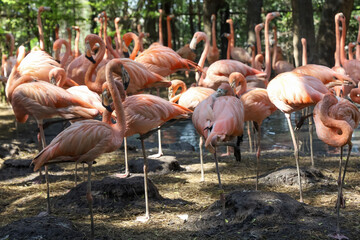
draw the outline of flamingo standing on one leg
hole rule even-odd
[[[90,210],[91,228],[91,238],[94,238],[94,227],[91,190],[91,173],[93,161],[103,153],[114,151],[120,147],[122,143],[125,131],[125,120],[124,111],[120,95],[124,97],[124,90],[120,82],[116,85],[112,75],[112,71],[124,71],[117,62],[112,61],[107,66],[107,85],[103,86],[108,88],[114,102],[114,106],[118,120],[115,124],[111,124],[111,112],[105,111],[103,115],[103,121],[89,120],[74,123],[53,139],[49,145],[45,148],[33,159],[34,171],[38,170],[41,166],[52,163],[63,162],[85,162],[89,165],[88,170],[87,198]],[[112,105],[103,103],[107,105],[106,109],[112,109]],[[104,97],[106,99],[110,98],[105,92]]]
[[[192,119],[194,126],[199,134],[203,136],[205,140],[205,147],[214,154],[217,174],[219,183],[219,187],[221,191],[220,196],[223,208],[222,214],[225,222],[225,199],[221,181],[216,152],[216,147],[223,144],[230,145],[229,141],[233,139],[236,136],[241,136],[243,132],[244,118],[244,110],[242,102],[240,99],[236,98],[234,92],[228,83],[222,83],[216,93],[215,93],[200,103],[194,111]],[[240,158],[240,153],[239,149],[233,150],[237,159]],[[238,74],[237,72],[232,74]]]
[[[336,233],[329,236],[339,239],[349,239],[340,233],[340,220],[339,218],[340,206],[345,206],[345,199],[343,198],[342,191],[348,162],[352,148],[352,144],[351,140],[353,131],[357,128],[360,118],[360,113],[356,106],[345,99],[336,97],[329,93],[325,95],[323,99],[316,105],[313,111],[317,134],[320,140],[333,147],[341,147],[341,152],[339,164],[338,191],[338,195],[336,205],[337,220]],[[342,157],[343,147],[348,144],[348,152],[344,168],[344,171],[342,177]]]

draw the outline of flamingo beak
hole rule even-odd
[[[85,57],[94,64],[96,63],[96,62],[92,56],[90,44],[89,42],[86,42],[85,45],[86,52]]]
[[[197,36],[193,37],[191,41],[189,46],[192,51],[193,49],[193,52],[196,48],[197,41],[197,37],[195,37]]]
[[[51,76],[50,83],[54,85],[56,85],[56,80],[54,76]]]

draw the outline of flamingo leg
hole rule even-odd
[[[124,146],[124,155],[125,169],[125,173],[123,174],[115,174],[115,176],[121,178],[125,178],[129,177],[130,173],[129,170],[128,161],[127,144],[127,139],[128,138],[124,137],[124,142],[123,140]]]
[[[224,219],[223,223],[225,226],[226,221],[225,220],[225,199],[223,187],[221,181],[220,173],[218,164],[218,160],[216,154],[216,147],[215,149],[214,156],[216,167],[217,175],[219,184],[220,192],[220,200],[222,204],[222,211],[223,221]]]
[[[158,153],[153,155],[148,156],[151,158],[158,158],[162,156],[163,156],[162,146],[161,141],[161,127],[158,127]],[[160,93],[159,88],[155,88],[157,89],[157,96],[160,96]]]
[[[77,174],[78,170],[77,165],[79,163],[75,162],[75,186],[77,186]]]
[[[146,221],[150,219],[149,209],[148,196],[148,183],[147,179],[148,165],[148,160],[146,156],[145,149],[144,140],[140,135],[141,141],[142,149],[144,161],[144,165],[143,169],[144,173],[144,185],[145,201],[145,205],[146,209],[145,216],[143,216],[137,217],[137,221],[145,222]]]
[[[258,147],[256,156],[257,160],[256,165],[256,192],[258,189],[258,183],[259,173],[260,157],[261,149],[260,145],[261,137],[261,125],[259,125],[258,132],[257,143]]]
[[[51,212],[50,203],[50,199],[49,182],[48,171],[48,167],[49,166],[45,165],[45,178],[47,189],[46,194],[47,192],[47,213],[50,214]],[[40,132],[40,138],[42,145],[43,150],[46,146],[46,142],[42,121],[41,123],[39,120],[38,125]]]
[[[200,182],[204,182],[205,181],[204,177],[204,173],[203,158],[203,148],[202,150],[203,142],[203,138],[204,137],[200,136],[199,141],[200,157],[201,174],[201,177]]]
[[[249,151],[252,152],[253,150],[252,140],[251,131],[251,122],[249,121],[247,121],[247,130],[249,142]]]
[[[300,169],[299,164],[299,153],[294,131],[292,127],[290,116],[290,114],[286,114],[285,112],[285,116],[287,120],[291,135],[292,141],[293,141],[294,151],[295,158],[297,170],[298,178],[299,190],[300,198],[300,202],[303,202],[302,186],[301,183]]]
[[[314,159],[313,148],[313,120],[311,115],[309,118],[309,129],[310,149],[311,165],[314,169],[315,165]]]
[[[94,237],[94,226],[93,209],[93,200],[91,192],[91,178],[92,166],[92,162],[90,163],[88,163],[88,174],[87,191],[86,196],[89,206],[90,217],[91,225],[91,239],[95,238]]]

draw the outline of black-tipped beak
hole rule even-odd
[[[60,60],[56,59],[54,60],[60,64],[61,63]]]
[[[50,80],[50,83],[54,85],[56,85],[56,81],[54,76],[52,76]]]
[[[123,50],[123,53],[125,57],[125,58],[129,58],[130,57],[129,52],[124,52]]]
[[[85,55],[86,58],[94,64],[96,63],[96,62],[92,56],[88,57],[90,56]]]

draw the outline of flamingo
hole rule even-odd
[[[58,39],[54,42],[53,46],[53,50],[55,53],[55,59],[59,62],[61,67],[65,69],[66,69],[69,64],[71,63],[74,58],[71,55],[71,48],[69,42],[64,39]],[[60,50],[62,45],[65,45],[66,50],[64,55],[62,57],[60,61]]]
[[[291,124],[290,115],[293,112],[297,111],[306,107],[314,105],[322,99],[324,95],[330,91],[328,90],[321,80],[312,76],[300,74],[292,71],[279,74],[275,78],[271,80],[267,87],[268,94],[270,100],[278,109],[284,113],[288,123],[294,147],[294,152],[297,169],[299,186],[300,196],[300,201],[303,202],[301,181],[299,164],[298,147],[295,138],[294,132]],[[335,79],[333,83],[334,84],[338,83]]]
[[[210,46],[209,40],[207,35],[203,32],[195,32],[189,46],[191,50],[195,50],[196,48],[196,46],[200,41],[204,41],[205,45],[202,53],[198,63],[198,66],[202,68],[204,67],[206,58],[207,58],[209,52]],[[200,74],[197,72],[196,71],[195,77],[196,83],[199,84],[200,78]]]
[[[345,178],[346,171],[352,148],[352,144],[351,140],[353,131],[357,128],[360,118],[360,113],[356,106],[345,99],[336,97],[329,93],[327,93],[320,102],[318,102],[314,109],[314,118],[317,134],[320,140],[329,145],[335,147],[341,147],[341,152],[339,164],[338,189],[338,193],[336,205],[337,222],[336,229],[336,233],[329,236],[339,239],[349,239],[340,233],[340,220],[339,218],[340,208],[345,206],[345,200],[342,194],[342,190]],[[343,176],[342,173],[342,159],[343,147],[348,144],[348,152],[344,168]]]
[[[130,59],[126,58],[117,59],[126,70],[132,80],[127,87],[126,91],[128,95],[136,94],[148,88],[157,87],[169,87],[171,83],[159,75],[150,71],[144,66],[142,64]],[[106,81],[105,74],[105,66],[101,68],[97,71],[95,80],[92,80],[95,75],[93,75],[101,59],[105,52],[100,50],[95,59],[96,63],[91,65],[87,70],[84,83],[91,90],[99,94],[102,92],[102,84]],[[87,42],[87,49],[91,49],[96,43],[99,43],[100,49],[104,49],[105,46],[103,42],[96,34],[91,34],[86,37],[85,41]]]
[[[118,24],[120,20],[119,16],[118,18],[117,16],[114,21],[116,33],[116,42],[117,50],[121,58],[124,58],[127,53],[128,55],[128,50],[126,46],[124,45],[120,34],[120,30]]]
[[[214,14],[211,15],[212,29],[212,45],[210,48],[209,52],[207,56],[207,58],[209,65],[210,65],[216,61],[219,60],[219,50],[216,43],[216,15]]]
[[[51,9],[50,7],[46,7],[42,6],[38,9],[37,20],[38,26],[39,38],[40,46],[40,50],[45,51],[45,43],[44,39],[42,23],[41,18],[41,13],[44,11],[50,11]]]
[[[201,71],[202,69],[195,63],[187,59],[183,58],[173,50],[171,48],[163,46],[159,44],[152,44],[150,47],[136,57],[135,61],[143,64],[148,70],[158,74],[165,77],[177,71],[182,70],[190,70],[190,66],[194,68]]]
[[[187,108],[191,110],[194,110],[199,103],[208,97],[215,92],[213,89],[209,88],[201,87],[197,86],[191,87],[187,90],[186,85],[183,81],[175,79],[177,80],[171,80],[171,85],[168,89],[169,95],[168,93],[169,101],[172,102],[178,102],[178,104]],[[181,88],[181,92],[179,94],[175,95],[175,94],[179,88]]]
[[[353,50],[356,45],[356,42],[349,42],[348,45],[348,58],[349,60],[353,60],[354,58],[354,52]]]
[[[234,36],[233,21],[232,19],[227,19],[226,22],[229,23],[230,27],[230,33],[231,37],[230,46],[230,55],[232,59],[239,61],[246,64],[251,64],[251,57],[250,55],[244,48],[236,47],[235,46]]]
[[[163,10],[161,9],[157,10],[159,11],[159,30],[158,28],[159,34],[159,44],[162,45],[163,45],[163,39],[162,24],[162,20]]]
[[[80,56],[81,54],[81,52],[79,50],[80,32],[80,28],[77,26],[72,26],[72,27],[76,32],[75,42],[74,49],[74,58],[76,58]]]
[[[292,71],[294,68],[294,66],[290,63],[284,60],[277,60],[278,51],[277,48],[277,29],[275,25],[273,29],[274,31],[274,42],[273,49],[274,49],[273,53],[272,66],[274,70],[276,75],[280,73],[285,72]],[[268,32],[265,32],[265,34],[268,34]]]
[[[139,51],[141,46],[140,47],[140,42],[139,38],[135,33],[129,32],[125,34],[124,33],[123,38],[124,42],[127,48],[129,46],[132,41],[134,41],[134,47],[132,52],[129,57],[130,59],[134,60],[136,57]]]
[[[165,123],[173,119],[177,119],[188,118],[192,111],[175,103],[171,103],[157,96],[145,94],[138,94],[127,97],[123,103],[126,121],[125,138],[139,133],[141,142],[144,161],[144,175],[145,201],[146,209],[145,216],[138,217],[138,221],[145,221],[150,218],[148,201],[147,186],[147,173],[148,163],[145,151],[144,140],[151,135],[154,131],[158,131],[158,126],[165,126]],[[129,174],[127,167],[127,162],[125,162],[125,177]],[[128,161],[126,157],[124,161]]]
[[[170,22],[174,17],[174,15],[168,15],[166,19],[167,26],[167,30],[168,38],[167,37],[168,42],[167,46],[172,49],[172,35]]]
[[[103,113],[103,121],[89,120],[74,123],[53,139],[49,145],[45,148],[33,159],[34,171],[38,170],[41,166],[52,163],[63,162],[84,162],[88,164],[88,179],[86,196],[89,204],[91,224],[91,238],[94,238],[94,226],[92,202],[91,187],[91,174],[93,161],[103,153],[111,152],[116,150],[121,146],[125,132],[125,120],[124,111],[120,95],[124,98],[124,90],[120,82],[116,85],[112,75],[112,71],[122,72],[124,70],[119,63],[113,60],[108,63],[106,68],[107,78],[107,85],[104,84],[108,89],[114,102],[114,106],[118,120],[115,124],[111,123],[110,116],[111,114],[108,110]],[[112,106],[108,104],[106,109],[112,110]],[[106,93],[103,98],[107,99],[110,97]],[[127,81],[125,78],[123,81]]]
[[[71,28],[67,27],[66,29],[68,34],[68,42],[70,46],[70,56],[74,57],[74,53],[72,49],[72,37]]]
[[[232,145],[230,142],[234,137],[242,135],[244,122],[244,109],[242,101],[240,99],[236,98],[234,92],[228,83],[222,83],[219,87],[216,92],[203,101],[195,108],[192,119],[195,128],[200,135],[204,137],[205,141],[205,146],[214,156],[220,191],[221,191],[220,196],[223,208],[222,214],[225,221],[225,199],[221,181],[216,152],[216,147],[223,144],[228,145]],[[237,160],[240,158],[240,151],[233,149]],[[230,77],[234,77],[237,73],[232,73]],[[238,146],[233,145],[234,147]]]
[[[13,67],[15,66],[16,62],[16,56],[13,55],[14,49],[14,38],[12,34],[10,33],[6,33],[6,41],[7,41],[9,45],[8,56],[5,55],[5,53],[2,57],[1,74],[1,75],[7,78],[9,77]]]
[[[244,121],[251,121],[255,123],[257,132],[258,133],[257,140],[257,145],[258,147],[256,155],[257,160],[256,169],[256,191],[258,188],[258,182],[259,168],[261,148],[261,125],[264,120],[277,110],[277,108],[270,100],[268,96],[267,90],[263,88],[259,88],[247,89],[247,84],[245,78],[239,73],[233,77],[228,79],[231,86],[236,86],[240,84],[241,88],[236,94],[242,100],[244,107]],[[231,77],[234,73],[230,75]]]
[[[146,33],[142,32],[141,27],[141,25],[139,24],[137,25],[138,33],[140,47],[139,51],[142,52],[144,51],[143,43],[143,39],[144,37],[148,37],[150,36],[149,33]]]
[[[341,13],[339,13],[335,15],[339,15],[339,20],[341,21],[342,25],[342,33],[340,43],[340,61],[347,74],[357,83],[360,81],[360,61],[356,59],[351,60],[347,60],[345,56],[346,55],[345,50],[345,45],[346,29],[345,16]],[[338,24],[338,22],[335,23]]]
[[[264,60],[264,55],[262,54],[261,45],[260,32],[264,27],[264,23],[260,23],[255,26],[256,43],[257,49],[257,53],[254,60],[254,66],[251,66],[258,70],[262,70],[262,68]]]
[[[80,85],[85,85],[85,76],[87,73],[88,69],[95,65],[96,70],[100,69],[104,65],[109,61],[104,59],[103,59],[105,52],[105,44],[98,35],[95,39],[95,34],[89,34],[85,39],[86,52],[80,56],[76,58],[71,62],[66,70],[67,76],[71,79],[75,81]],[[91,54],[91,50],[95,43],[90,47],[90,41],[96,41],[99,45],[99,49],[94,60]],[[93,82],[97,75],[90,75]]]

